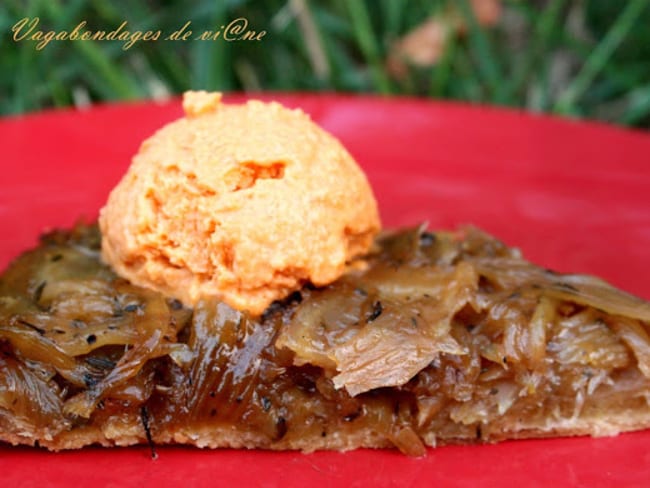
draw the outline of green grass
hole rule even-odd
[[[503,14],[495,27],[483,27],[475,17],[469,0],[271,0],[263,2],[248,0],[153,0],[134,2],[110,0],[6,0],[0,4],[0,114],[9,114],[97,101],[108,101],[163,97],[192,88],[227,90],[329,90],[417,96],[501,105],[644,128],[650,128],[650,0],[534,0],[504,1]],[[13,42],[11,28],[20,18],[39,16],[41,30],[69,30],[84,19],[91,30],[113,30],[125,19],[130,30],[160,29],[165,36],[190,20],[193,32],[215,29],[238,17],[247,17],[251,29],[268,31],[260,42],[190,41],[139,42],[126,51],[121,42],[52,42],[39,52],[31,41]],[[453,9],[466,28],[451,35],[441,56],[433,66],[411,66],[399,77],[386,70],[388,56],[394,43],[433,14],[443,15]]]

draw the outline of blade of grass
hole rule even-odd
[[[447,94],[450,98],[464,100],[477,103],[484,99],[484,90],[478,77],[473,76],[474,67],[471,61],[470,56],[466,49],[456,49],[456,53],[453,62],[453,81],[450,81]]]
[[[386,22],[385,26],[387,35],[390,40],[393,40],[398,37],[402,23],[403,14],[406,10],[406,6],[403,1],[395,0],[383,0],[380,5],[380,7],[384,13],[382,17]]]
[[[216,89],[227,90],[231,88],[230,78],[229,74],[231,71],[228,65],[229,58],[228,51],[230,47],[228,43],[220,39],[214,40],[193,41],[191,48],[191,83],[193,88],[208,89]],[[209,14],[210,21],[207,30],[216,30],[226,23],[226,16],[225,9],[220,7],[218,2],[215,2],[215,7]]]
[[[34,75],[35,71],[35,59],[39,53],[35,48],[32,42],[21,41],[16,47],[18,51],[18,58],[17,69],[13,79],[13,89],[14,93],[11,111],[17,113],[39,107],[31,97],[34,81],[39,77]],[[33,17],[39,13],[39,5],[35,2],[30,2],[27,10],[23,17]]]
[[[447,88],[450,82],[452,75],[453,63],[458,43],[457,37],[453,35],[448,35],[446,45],[442,57],[433,68],[431,78],[431,82],[429,91],[429,95],[433,97],[444,97],[448,91]]]
[[[53,102],[56,107],[63,107],[70,104],[70,99],[69,92],[66,86],[58,80],[50,80],[48,84],[49,86],[49,90],[51,94]]]
[[[620,119],[622,123],[629,125],[637,124],[643,119],[650,116],[650,83],[633,91],[633,92],[629,94],[629,107]]]
[[[478,23],[473,11],[467,0],[462,0],[458,3],[469,28],[469,40],[470,46],[474,52],[479,75],[489,88],[492,102],[504,104],[508,102],[508,97],[505,90],[506,83],[501,71],[498,61],[490,42],[483,29]]]
[[[105,97],[109,99],[116,99],[120,98],[129,99],[133,99],[144,93],[139,88],[138,83],[131,77],[128,72],[119,68],[117,63],[108,54],[106,49],[102,49],[90,42],[78,42],[73,44],[76,50],[83,56],[90,67],[95,70],[93,79],[97,80],[101,79],[102,83],[97,86],[101,86]]]
[[[648,7],[648,0],[630,0],[600,43],[595,48],[588,57],[580,71],[557,101],[553,109],[556,113],[565,114],[570,114],[574,112],[576,103],[589,87],[602,70],[635,22],[644,9]]]
[[[321,33],[321,39],[326,58],[329,64],[329,77],[322,82],[318,89],[341,89],[340,81],[344,74],[354,70],[354,65],[347,54],[345,49],[341,49],[341,43],[339,39],[343,31],[345,26],[340,23],[342,19],[335,17],[328,11],[323,9],[317,4],[312,4],[312,11],[314,19]]]
[[[306,0],[288,0],[291,6],[301,33],[301,46],[310,62],[314,73],[317,79],[323,80],[330,77],[330,68],[328,59],[324,49],[320,30],[314,19],[313,14],[309,5]]]
[[[150,56],[150,61],[152,61],[156,70],[161,76],[165,78],[169,85],[176,91],[181,91],[187,89],[190,85],[190,76],[185,61],[185,52],[172,51],[164,56]]]
[[[516,66],[510,91],[515,94],[522,90],[540,62],[543,62],[544,54],[548,55],[548,49],[550,41],[556,29],[560,19],[560,14],[567,0],[551,0],[544,9],[539,19],[535,21],[535,25],[529,50],[522,63]]]
[[[347,48],[345,40],[340,38],[344,35],[344,32],[337,32],[336,35],[323,36],[324,46],[331,64],[332,72],[328,87],[338,90],[355,91],[355,92],[363,90],[363,79],[359,76],[357,67]],[[326,25],[327,17],[322,21],[322,25]],[[316,16],[319,17],[318,11]]]
[[[345,1],[351,19],[357,41],[366,60],[369,66],[374,83],[379,92],[384,94],[388,94],[392,91],[390,82],[382,65],[377,40],[372,28],[365,2],[359,0]]]

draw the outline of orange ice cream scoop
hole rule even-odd
[[[155,289],[191,305],[203,298],[216,297],[238,309],[258,315],[274,300],[282,299],[308,282],[318,286],[325,285],[340,277],[350,260],[367,252],[380,226],[376,202],[364,173],[337,139],[319,127],[302,110],[290,110],[275,102],[250,101],[240,105],[222,103],[220,93],[188,92],[183,97],[184,117],[165,126],[144,142],[124,177],[112,191],[98,219],[102,233],[102,257],[120,275],[138,285]]]

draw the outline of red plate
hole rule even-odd
[[[434,229],[472,223],[521,248],[526,257],[548,268],[598,274],[617,286],[649,300],[650,289],[650,135],[603,126],[526,115],[501,110],[415,100],[329,95],[276,95],[284,104],[301,107],[323,126],[338,136],[366,170],[378,198],[385,227],[413,225],[427,220]],[[146,448],[84,450],[54,454],[35,449],[0,447],[0,474],[3,486],[73,486],[78,483],[126,487],[216,485],[301,487],[319,485],[419,486],[440,483],[459,486],[498,485],[546,486],[554,481],[576,486],[646,485],[650,476],[650,431],[599,439],[583,438],[521,441],[485,446],[446,447],[430,451],[425,459],[411,459],[391,451],[361,450],[344,454],[327,452],[311,454],[221,450],[205,451],[189,448],[161,448],[159,460],[152,461]],[[181,113],[178,100],[170,103],[100,106],[84,112],[62,111],[9,119],[0,122],[3,169],[0,193],[0,269],[13,257],[34,244],[39,233],[48,228],[72,225],[80,216],[94,220],[109,191],[121,176],[142,139]]]

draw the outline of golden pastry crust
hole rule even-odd
[[[287,450],[298,450],[310,452],[321,450],[336,450],[345,451],[361,448],[395,448],[388,438],[372,429],[358,429],[332,433],[326,437],[310,434],[284,441],[270,442],[262,436],[242,428],[220,425],[189,425],[184,427],[169,428],[152,434],[152,441],[157,445],[180,444],[212,449],[217,448]],[[431,447],[459,444],[493,443],[505,440],[581,436],[610,436],[650,428],[650,412],[622,408],[607,413],[607,418],[597,416],[553,421],[542,424],[507,424],[500,433],[493,433],[489,439],[479,439],[475,436],[438,437],[438,433],[432,431],[424,436],[423,441],[426,446]],[[141,445],[147,443],[146,434],[139,417],[131,416],[97,426],[66,432],[53,439],[44,438],[40,433],[21,429],[14,424],[13,429],[0,428],[0,441],[15,445],[37,444],[50,450],[56,451],[82,448],[93,444],[107,447]]]
[[[250,101],[241,105],[222,104],[220,94],[189,92],[184,98],[185,117],[167,125],[143,143],[128,172],[112,192],[98,219],[103,236],[102,256],[118,273],[132,282],[174,296],[191,306],[201,297],[218,297],[238,309],[260,314],[273,301],[286,296],[308,281],[320,286],[334,281],[344,272],[346,263],[367,251],[380,226],[376,202],[365,175],[339,141],[318,126],[302,110],[291,110],[273,102]]]

